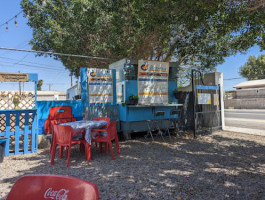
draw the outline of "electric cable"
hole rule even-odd
[[[0,25],[0,27],[1,27],[8,24],[9,22],[16,18],[18,17],[16,16],[19,16],[23,11],[22,9],[20,12],[16,14],[16,15],[5,22]]]
[[[41,63],[32,62],[28,61],[21,61],[23,63],[30,64],[34,64],[42,66],[56,68],[54,67],[59,67],[61,66],[49,65]],[[15,59],[7,57],[0,56],[0,59],[10,60],[15,61],[20,61],[18,59]],[[62,70],[65,70],[65,68],[62,68]],[[47,69],[49,69],[48,67]]]
[[[34,50],[18,49],[12,48],[0,47],[0,50],[14,51],[27,52],[34,53],[38,53],[52,55],[63,56],[70,57],[74,57],[85,58],[99,60],[118,61],[117,60],[117,59],[106,58],[102,57],[90,56],[78,55],[74,54],[58,53],[54,52],[38,51]]]
[[[0,64],[2,62],[3,63],[10,64],[8,65],[13,66],[11,64],[24,66],[28,67],[32,67],[40,69],[53,70],[57,71],[64,72],[64,70],[57,69],[44,67],[34,65],[20,64],[16,64],[11,62],[1,61],[0,60]],[[65,72],[67,72],[66,69]]]

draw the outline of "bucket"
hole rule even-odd
[[[4,137],[0,137],[0,163],[2,163],[4,159],[5,154],[5,150],[6,140],[8,140]]]

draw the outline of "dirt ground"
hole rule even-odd
[[[99,154],[94,146],[92,153],[93,158],[90,163],[86,162],[84,154],[79,152],[77,147],[74,148],[71,155],[70,165],[67,170],[65,158],[60,160],[57,155],[53,166],[50,165],[49,149],[41,149],[35,154],[20,155],[5,157],[4,162],[0,164],[0,199],[5,199],[15,181],[22,176],[28,174],[54,174],[67,175],[76,177],[93,182],[98,186],[100,199],[170,199],[174,200],[195,199],[236,199],[241,200],[248,199],[265,199],[265,137],[222,131],[211,134],[194,139],[175,138],[174,142],[163,142],[157,137],[155,142],[147,141],[141,138],[128,141],[124,141],[120,142],[121,148],[121,155],[118,155],[114,146],[115,156],[116,160],[111,160],[110,153],[105,153]]]

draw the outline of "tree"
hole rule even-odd
[[[41,88],[43,84],[43,80],[38,80],[37,86],[37,90],[40,91],[43,89]]]
[[[240,72],[239,72],[241,76],[247,78],[248,80],[252,80],[265,79],[265,55],[261,55],[256,58],[255,56],[250,56],[248,59],[247,63],[240,67]]]
[[[184,0],[180,1],[166,0],[108,0],[47,0],[47,6],[42,6],[40,1],[22,0],[21,4],[25,14],[30,13],[28,25],[33,28],[33,38],[30,43],[35,50],[50,51],[93,56],[98,56],[107,58],[120,59],[125,57],[149,59],[163,61],[177,61],[179,66],[184,70],[195,68],[207,71],[224,62],[224,58],[239,52],[244,52],[256,43],[264,50],[264,22],[265,16],[264,7],[258,2],[251,0],[218,0],[214,1],[210,0]],[[80,66],[97,67],[107,67],[111,61],[90,60],[81,58],[54,56],[55,59],[61,60],[65,67],[78,76]]]

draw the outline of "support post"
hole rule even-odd
[[[224,97],[223,93],[224,95],[223,86],[223,73],[221,73],[220,76],[220,96],[221,112],[221,117],[222,125],[222,129],[223,131],[225,127],[224,112]]]
[[[193,124],[194,128],[193,126],[194,135],[193,135],[195,139],[196,135],[196,112],[195,114],[196,110],[196,104],[195,99],[196,97],[194,83],[194,71],[196,70],[192,69],[192,74],[191,72],[192,76],[192,88],[193,104]]]

